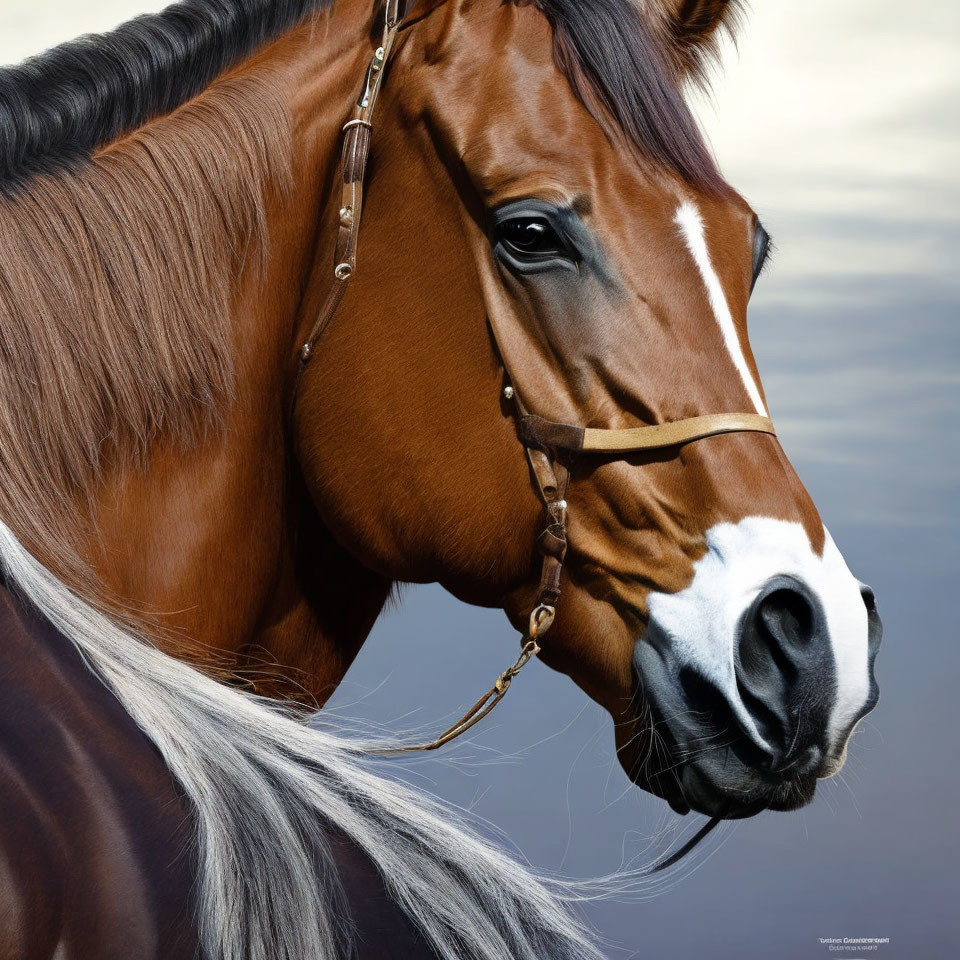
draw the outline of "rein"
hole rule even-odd
[[[458,720],[431,742],[371,753],[389,755],[436,750],[465,733],[498,706],[518,672],[541,652],[540,640],[553,624],[561,588],[561,572],[567,549],[567,505],[565,494],[570,472],[558,455],[566,453],[566,459],[585,453],[621,454],[680,446],[710,436],[734,432],[759,432],[777,435],[769,417],[746,413],[709,414],[655,425],[623,429],[602,429],[551,421],[529,413],[514,386],[508,383],[503,392],[505,399],[515,402],[518,438],[524,447],[537,492],[544,506],[546,522],[535,543],[542,559],[540,582],[518,660],[499,675],[493,686]],[[300,348],[291,399],[291,413],[295,412],[300,383],[317,343],[333,317],[356,270],[364,184],[373,130],[372,120],[388,61],[402,24],[399,0],[387,0],[381,45],[375,50],[351,118],[344,124],[341,169],[341,200],[332,282],[307,339]],[[672,857],[653,868],[653,873],[676,862]],[[690,847],[706,835],[706,829],[696,836]]]

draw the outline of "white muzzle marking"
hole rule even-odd
[[[842,765],[843,751],[854,721],[868,700],[870,688],[868,657],[868,620],[858,581],[854,578],[828,532],[822,556],[815,553],[801,524],[757,516],[714,526],[706,533],[707,552],[695,565],[695,576],[690,586],[675,594],[655,593],[649,597],[649,619],[667,637],[677,662],[691,668],[721,691],[745,729],[757,731],[738,694],[735,667],[738,626],[745,612],[771,578],[791,575],[804,583],[824,608],[837,687],[835,701],[830,710],[827,740],[834,773]]]

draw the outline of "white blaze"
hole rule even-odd
[[[720,281],[712,264],[705,237],[703,220],[695,204],[686,200],[677,210],[675,221],[680,228],[687,246],[699,270],[707,290],[708,298],[721,331],[725,344],[757,413],[767,417],[767,412],[756,383],[746,361],[742,346]]]

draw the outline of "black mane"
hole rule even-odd
[[[15,67],[0,69],[0,192],[7,192],[38,174],[59,169],[89,157],[94,150],[174,109],[199,93],[220,74],[315,11],[328,6],[332,0],[185,0],[157,14],[138,17],[108,34],[81,37]]]
[[[185,0],[160,13],[136,18],[108,34],[85,36],[11,68],[0,69],[0,193],[8,193],[40,173],[58,170],[88,158],[93,151],[186,102],[235,64],[312,13],[330,6],[334,0]],[[535,0],[555,29],[555,55],[578,95],[604,126],[621,131],[632,145],[650,159],[702,188],[720,189],[722,181],[682,95],[667,54],[634,0]]]

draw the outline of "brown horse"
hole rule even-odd
[[[853,726],[877,700],[872,668],[880,631],[872,594],[852,577],[774,436],[752,429],[586,456],[583,429],[620,431],[730,413],[766,422],[766,403],[746,336],[746,307],[770,243],[749,205],[719,177],[680,93],[736,11],[723,0],[534,0],[420,0],[407,5],[387,64],[370,69],[381,94],[366,173],[361,259],[315,344],[311,335],[329,303],[335,258],[353,212],[343,205],[339,142],[380,34],[383,11],[359,0],[244,3],[193,0],[102,37],[67,46],[0,76],[0,393],[0,516],[23,544],[77,594],[175,654],[239,673],[270,660],[321,701],[344,675],[396,581],[438,581],[467,602],[500,607],[523,632],[536,603],[563,594],[541,656],[611,711],[625,770],[676,808],[732,817],[808,803],[818,778],[839,770]],[[207,752],[185,765],[124,670],[100,668],[196,803],[210,812],[196,769],[219,761]],[[554,558],[548,595],[540,578],[543,551]],[[184,671],[165,696],[202,681]],[[313,353],[299,378],[297,353],[307,340]],[[222,877],[214,857],[206,875],[215,892]],[[293,689],[265,676],[265,693]],[[542,533],[545,494],[554,527]]]

